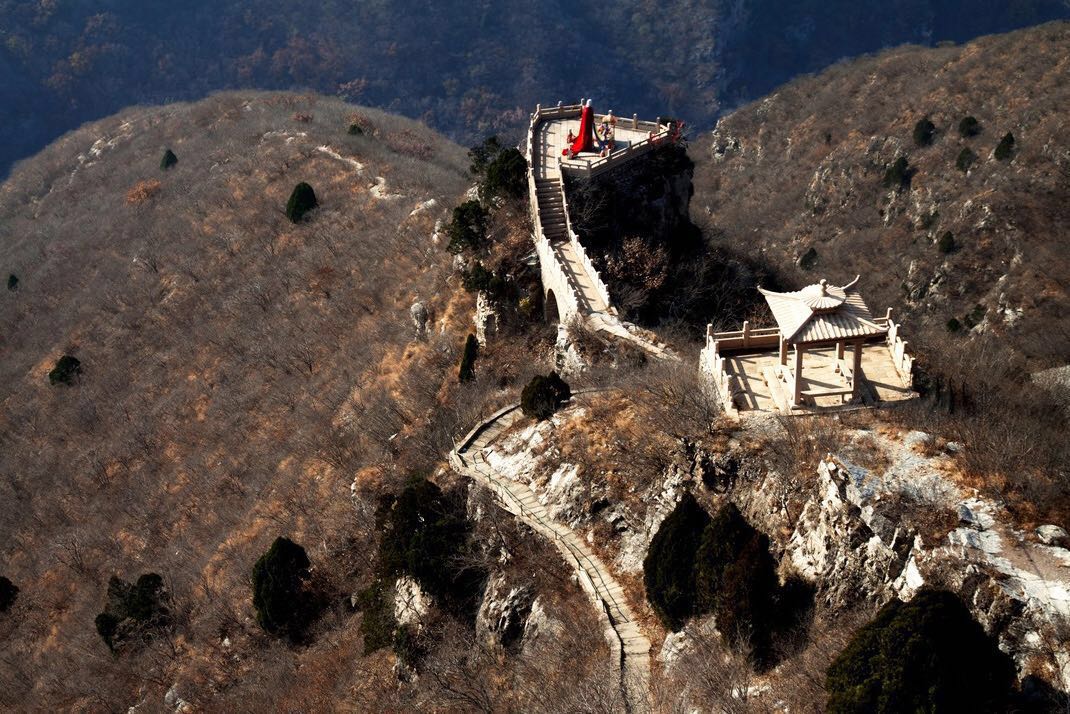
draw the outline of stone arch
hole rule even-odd
[[[544,299],[544,310],[545,318],[548,323],[555,324],[560,323],[561,317],[558,301],[552,289],[548,289]]]

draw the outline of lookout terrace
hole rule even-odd
[[[727,412],[736,415],[743,411],[775,411],[785,414],[803,414],[868,405],[872,406],[905,400],[917,395],[912,389],[911,373],[913,358],[906,353],[906,344],[900,336],[900,326],[891,320],[891,308],[883,318],[874,318],[857,290],[858,278],[843,287],[830,286],[825,280],[794,292],[779,293],[758,288],[766,300],[777,327],[754,329],[745,321],[741,331],[715,332],[708,326],[706,346],[700,355],[700,369],[716,390]]]

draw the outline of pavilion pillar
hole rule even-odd
[[[786,366],[788,361],[787,354],[787,342],[782,333],[779,333],[779,361],[782,366]]]
[[[802,387],[803,357],[805,348],[797,344],[795,346],[793,378],[793,393],[791,407],[797,406],[801,403],[802,393]]]
[[[863,342],[858,340],[854,345],[852,373],[852,399],[857,398],[860,393],[861,370]]]
[[[837,359],[843,360],[845,355],[845,341],[841,341],[837,342]]]

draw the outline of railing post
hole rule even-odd
[[[632,128],[634,129],[638,129],[638,116],[637,114],[633,114],[632,123]]]
[[[745,320],[743,324],[743,346],[748,348],[750,337],[750,330],[749,321]]]
[[[558,100],[557,104],[557,108],[561,109],[560,108],[564,105],[563,104],[561,100]]]

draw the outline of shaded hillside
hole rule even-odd
[[[302,7],[268,0],[210,2],[195,0],[167,7],[120,0],[102,4],[25,0],[0,0],[0,104],[7,134],[0,151],[0,175],[16,159],[32,153],[66,130],[129,105],[197,98],[226,88],[313,89],[419,118],[467,143],[492,130],[519,127],[535,103],[594,96],[603,107],[652,116],[671,113],[708,128],[722,107],[754,98],[801,72],[815,71],[841,58],[905,42],[959,41],[1070,15],[1063,0],[930,0],[783,2],[776,0],[708,0],[669,2],[602,3],[541,0],[530,3],[319,3]]]
[[[964,346],[970,332],[1002,336],[1036,368],[1064,363],[1070,348],[1070,253],[1064,244],[1070,213],[1070,91],[1065,78],[1070,75],[1070,24],[1057,23],[982,40],[964,46],[932,49],[904,48],[831,68],[819,76],[800,79],[722,119],[714,133],[701,139],[692,208],[728,246],[762,255],[796,286],[825,277],[838,284],[862,273],[862,289],[874,311],[897,305],[917,346]],[[1013,148],[995,151],[1008,134],[1013,134]]]

